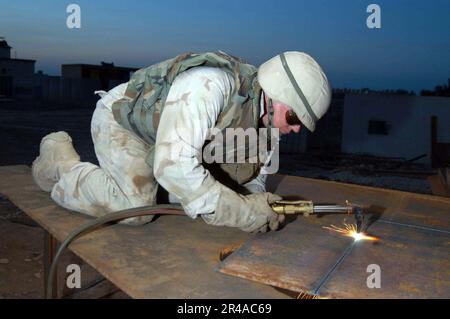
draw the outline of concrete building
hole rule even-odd
[[[396,95],[346,94],[343,112],[342,135],[341,151],[347,153],[362,153],[387,157],[400,157],[409,159],[426,154],[419,162],[439,167],[443,165],[450,159],[450,98],[441,97],[406,96]]]
[[[58,81],[55,77],[43,76],[40,77],[39,89],[43,98],[53,101],[59,100],[61,104],[68,105],[90,107],[94,107],[99,97],[93,93],[97,90],[103,90],[108,91],[117,85],[128,81],[131,73],[137,70],[136,68],[118,67],[111,63],[102,62],[100,65],[84,64],[63,64],[61,67],[61,76]]]
[[[434,167],[444,167],[450,165],[450,98],[444,97],[365,93],[361,92],[356,93],[337,91],[333,95],[330,109],[318,123],[315,131],[312,135],[307,129],[303,127],[300,134],[290,134],[281,138],[280,145],[280,152],[287,153],[319,152],[331,154],[348,153],[365,154],[384,157],[411,159],[422,156],[417,162]]]
[[[101,65],[81,64],[63,64],[61,67],[61,74],[63,79],[85,79],[98,80],[101,86],[96,89],[107,90],[111,89],[114,85],[111,84],[122,83],[128,81],[131,73],[139,69],[134,68],[113,66],[115,65],[113,63],[109,63],[101,62]]]
[[[11,58],[11,48],[5,40],[0,40],[0,97],[15,98],[22,98],[29,99],[33,97],[33,88],[34,84],[33,80],[34,76],[35,60],[19,59]]]

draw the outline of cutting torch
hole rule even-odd
[[[361,207],[354,205],[349,204],[345,205],[314,204],[312,201],[306,200],[281,200],[275,202],[271,204],[272,209],[278,214],[284,214],[288,215],[299,214],[303,214],[304,216],[308,216],[312,214],[341,213],[353,214],[355,218],[357,230],[358,233],[361,232],[363,221],[363,212]]]

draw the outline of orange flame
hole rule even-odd
[[[378,240],[379,238],[371,236],[368,235],[362,232],[358,233],[357,228],[355,224],[350,224],[344,223],[344,227],[337,227],[333,225],[330,226],[332,227],[323,227],[323,228],[343,234],[345,236],[354,238],[355,241],[363,240],[367,240],[374,241]]]

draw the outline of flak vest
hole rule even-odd
[[[176,57],[137,71],[132,76],[129,81],[123,98],[113,103],[112,110],[114,118],[120,125],[136,134],[150,145],[150,149],[145,161],[150,167],[154,168],[154,148],[160,117],[163,111],[166,99],[173,82],[179,74],[191,68],[200,66],[217,67],[229,73],[234,79],[234,88],[228,103],[219,115],[215,127],[223,132],[228,128],[241,128],[245,130],[251,128],[258,130],[258,125],[260,113],[260,104],[261,88],[257,80],[257,68],[239,59],[220,51],[198,54],[187,52]],[[257,176],[263,163],[260,158],[249,163],[247,153],[245,163],[218,163],[217,165],[203,164],[215,178],[232,187],[234,183],[241,185],[251,180]],[[206,141],[204,147],[210,142]]]

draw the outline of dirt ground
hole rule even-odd
[[[21,108],[14,106],[0,104],[1,115],[0,120],[0,139],[2,143],[0,150],[0,165],[14,165],[21,164],[30,165],[38,154],[40,141],[42,137],[49,133],[60,130],[65,130],[72,136],[75,148],[79,153],[82,160],[97,163],[90,134],[90,119],[95,106],[79,109],[45,109]],[[0,193],[0,298],[43,298],[43,244],[44,230],[36,224],[3,196]],[[365,176],[348,169],[324,169],[319,167],[297,164],[294,157],[290,155],[281,155],[280,160],[280,173],[332,180],[425,193],[431,193],[427,181],[422,177],[374,176]],[[84,291],[69,291],[64,285],[60,285],[59,290],[60,296],[75,293],[74,298],[129,298],[71,252],[66,252],[61,263],[61,268],[58,275],[60,284],[65,282],[64,264],[77,263],[82,267],[82,287],[93,287]]]
[[[285,164],[280,169],[281,174],[293,175],[326,180],[363,185],[381,188],[394,189],[409,192],[427,194],[433,194],[430,185],[425,176],[400,176],[381,174],[375,174],[361,173],[353,169],[340,167],[332,168],[309,167],[305,165],[296,168],[295,162],[290,165],[286,165],[286,161],[292,161],[292,159],[284,158]]]

